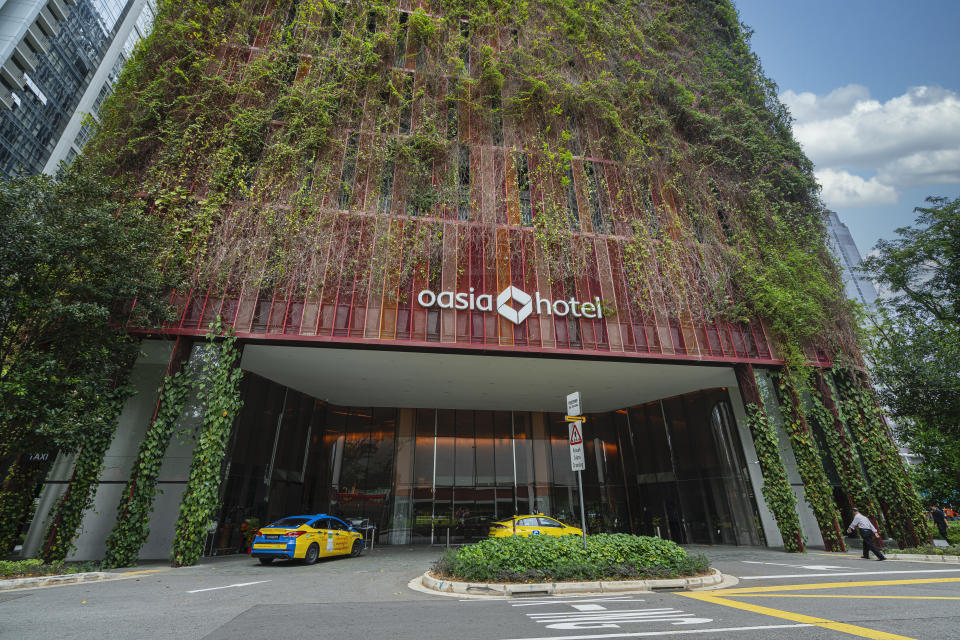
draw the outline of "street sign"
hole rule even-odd
[[[582,410],[581,405],[581,398],[579,392],[574,392],[566,395],[566,401],[567,407],[566,414],[570,416],[579,416]]]
[[[586,418],[582,416],[574,416],[569,415],[565,416],[565,421],[570,422],[577,422],[581,423],[585,422]]]
[[[582,425],[578,422],[571,422],[569,426],[569,437],[571,461],[571,466],[573,471],[581,471],[585,469],[585,459],[583,447]]]

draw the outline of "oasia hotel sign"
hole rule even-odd
[[[514,286],[509,286],[498,294],[495,301],[492,294],[474,294],[474,287],[465,292],[443,291],[439,293],[423,289],[418,295],[417,299],[420,305],[426,308],[437,307],[443,309],[476,310],[489,312],[495,309],[498,314],[514,324],[520,325],[532,314],[564,317],[571,315],[578,318],[603,319],[600,297],[595,297],[593,302],[584,302],[572,297],[568,300],[553,300],[541,297],[540,292],[535,292],[533,296]]]

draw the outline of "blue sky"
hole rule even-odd
[[[914,206],[922,206],[926,195],[960,197],[960,36],[960,2],[956,0],[925,0],[921,2],[849,0],[734,0],[743,22],[755,31],[751,42],[767,73],[778,85],[781,98],[795,116],[794,133],[815,165],[824,201],[848,225],[862,254],[868,253],[879,238],[894,238],[894,229],[912,223]]]

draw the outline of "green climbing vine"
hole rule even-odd
[[[50,465],[50,460],[35,460],[41,456],[50,457],[51,443],[40,439],[35,439],[28,443],[25,451],[19,454],[9,468],[0,488],[0,559],[11,552],[20,537],[23,521],[29,516],[33,506],[38,485],[43,482]]]
[[[826,374],[818,372],[819,379],[817,387],[810,395],[810,407],[808,415],[811,420],[816,422],[825,438],[829,454],[839,477],[843,489],[847,495],[850,502],[850,507],[856,507],[869,514],[879,514],[875,500],[866,482],[858,453],[842,420],[827,405],[835,408],[834,399],[835,393],[831,392],[831,387],[826,378]]]
[[[173,566],[186,566],[195,564],[202,552],[206,527],[215,515],[218,506],[222,466],[233,422],[242,405],[240,394],[241,369],[237,366],[240,354],[235,344],[236,338],[231,333],[217,340],[221,330],[219,322],[211,326],[210,344],[206,350],[199,352],[203,362],[198,398],[203,408],[203,415],[194,450],[188,481],[180,505],[172,551]]]
[[[824,469],[820,452],[811,430],[793,378],[782,372],[775,379],[777,394],[786,429],[794,452],[798,470],[804,486],[804,495],[816,518],[827,551],[846,551],[841,531],[840,516]]]
[[[188,367],[166,377],[162,384],[158,410],[156,416],[140,444],[137,456],[117,509],[117,518],[113,529],[106,541],[107,550],[103,560],[103,567],[124,567],[136,564],[139,552],[149,533],[149,521],[157,491],[157,481],[165,455],[189,395],[197,382]]]
[[[796,367],[805,363],[804,347],[813,342],[832,351],[857,351],[837,272],[829,255],[812,166],[792,136],[789,116],[759,64],[732,3],[666,0],[599,3],[511,0],[443,0],[408,13],[401,2],[372,1],[280,0],[274,3],[161,0],[157,24],[127,64],[114,92],[101,109],[101,130],[84,152],[86,162],[126,181],[127,196],[141,198],[170,227],[167,263],[187,266],[204,285],[273,290],[279,286],[308,297],[313,286],[355,275],[371,278],[370,294],[393,300],[412,275],[436,268],[424,246],[464,247],[463,221],[489,239],[505,226],[532,228],[539,274],[550,284],[580,276],[591,249],[583,234],[594,232],[623,247],[624,275],[633,286],[630,303],[661,322],[764,319],[773,332],[780,356]],[[533,221],[524,224],[514,163],[521,155],[529,159]],[[527,259],[525,243],[507,242],[483,267],[509,273],[510,259]],[[483,186],[466,172],[497,157],[496,184]]]
[[[931,531],[925,517],[925,512],[907,474],[898,450],[883,420],[872,393],[861,378],[860,373],[848,367],[836,367],[833,376],[841,416],[855,441],[868,479],[880,503],[889,532],[902,548],[924,545],[931,539]]]
[[[790,552],[804,552],[804,545],[796,507],[796,499],[790,486],[786,471],[780,454],[775,425],[762,407],[751,402],[747,407],[747,420],[753,439],[763,478],[761,492],[777,523],[786,550]]]

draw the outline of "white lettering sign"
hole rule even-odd
[[[596,296],[592,302],[584,302],[572,297],[568,300],[552,300],[541,296],[538,290],[533,296],[512,285],[499,293],[496,297],[496,310],[498,314],[514,324],[518,325],[524,322],[532,314],[563,317],[570,315],[578,318],[603,319],[601,300]],[[430,308],[488,311],[494,311],[494,303],[492,294],[477,294],[472,286],[468,292],[443,291],[436,293],[430,290],[421,290],[416,298],[421,307]]]

